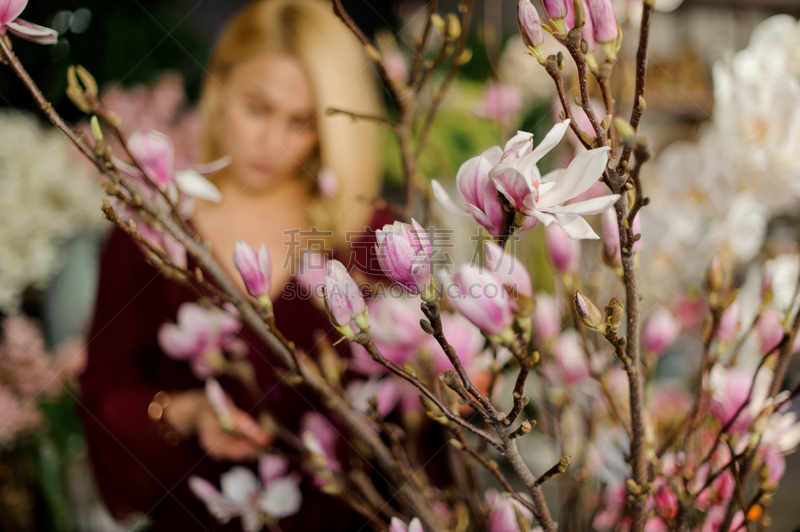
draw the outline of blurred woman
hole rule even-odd
[[[347,257],[350,251],[347,234],[377,223],[368,200],[379,192],[378,135],[373,125],[325,114],[327,106],[373,114],[381,112],[370,65],[355,37],[333,14],[330,3],[311,0],[263,0],[245,7],[224,29],[208,65],[201,102],[205,127],[202,148],[207,161],[230,154],[233,162],[213,179],[223,196],[220,203],[197,201],[191,223],[231,278],[245,288],[231,261],[236,240],[243,239],[255,248],[264,241],[274,262],[272,298],[278,327],[301,349],[314,355],[316,331],[331,331],[327,317],[307,299],[282,297],[295,292],[292,279],[298,252],[313,243]],[[179,305],[199,299],[197,293],[152,269],[132,240],[116,228],[103,250],[96,308],[89,343],[89,365],[82,381],[82,416],[99,489],[116,518],[135,512],[148,514],[156,530],[213,530],[222,528],[187,489],[187,477],[194,474],[214,482],[236,462],[254,462],[263,448],[278,444],[272,435],[256,424],[252,414],[260,406],[232,380],[220,378],[239,409],[235,414],[255,427],[247,439],[224,433],[202,390],[203,382],[193,375],[188,364],[171,359],[161,351],[157,338],[160,325],[175,321]],[[285,385],[272,369],[280,363],[250,330],[241,333],[269,410],[289,429],[296,431],[303,412],[323,408],[302,388]],[[358,530],[365,523],[340,502],[303,483],[304,511],[280,522],[281,530]],[[157,393],[165,410],[157,424],[147,415]],[[338,187],[316,180],[322,170],[338,177]],[[357,251],[362,254],[373,246],[361,244]],[[164,423],[171,438],[164,439]]]

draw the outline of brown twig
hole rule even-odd
[[[329,115],[341,114],[349,117],[355,120],[362,120],[371,121],[385,128],[396,132],[400,126],[396,123],[380,116],[362,114],[349,111],[332,107],[328,107],[325,112]]]
[[[645,102],[644,98],[646,75],[647,53],[650,24],[654,8],[654,0],[643,1],[643,8],[642,17],[640,25],[640,33],[636,61],[636,76],[633,105],[630,120],[630,124],[634,131],[638,131],[638,127],[645,108]],[[623,170],[629,159],[632,151],[626,147],[622,152],[618,169]]]

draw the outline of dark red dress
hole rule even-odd
[[[194,437],[172,448],[159,434],[146,412],[155,392],[200,388],[204,384],[192,374],[188,364],[168,358],[160,349],[157,340],[157,331],[163,323],[176,320],[177,310],[182,303],[197,300],[199,294],[159,273],[157,269],[146,263],[143,254],[132,239],[116,227],[102,252],[97,302],[88,343],[88,367],[81,381],[80,412],[100,493],[111,511],[118,518],[135,511],[146,513],[153,521],[155,530],[241,530],[238,520],[226,526],[219,525],[187,488],[187,477],[195,474],[218,485],[219,477],[234,464],[216,462],[205,456]],[[296,430],[303,412],[322,408],[307,389],[282,384],[271,368],[281,364],[248,328],[244,328],[240,336],[249,346],[249,356],[271,411],[290,429]],[[280,521],[282,531],[360,530],[365,522],[339,501],[320,493],[305,479],[302,487],[304,500],[300,513]],[[332,327],[326,315],[306,299],[282,297],[273,302],[278,327],[305,352],[313,352],[315,331],[331,332]],[[253,406],[253,400],[233,383],[220,380],[245,412]],[[363,264],[370,260],[374,234],[361,241],[354,254]],[[291,283],[284,288],[284,295],[296,290]]]

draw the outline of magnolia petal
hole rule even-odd
[[[56,44],[58,37],[58,33],[53,29],[31,23],[17,18],[15,21],[8,23],[8,29],[16,35],[24,39],[40,44]]]
[[[608,195],[576,203],[560,206],[546,208],[547,212],[555,214],[600,214],[608,210],[619,199],[620,195]]]
[[[176,173],[175,178],[176,183],[181,192],[195,198],[201,199],[217,203],[221,201],[222,195],[215,185],[194,169],[186,169]]]
[[[221,170],[229,165],[232,161],[232,157],[229,155],[225,156],[205,164],[194,165],[192,168],[197,172],[204,176],[215,173]]]
[[[555,124],[547,134],[542,141],[531,153],[526,159],[531,159],[533,164],[537,163],[540,159],[554,148],[561,141],[569,126],[571,120],[567,119],[562,122]]]
[[[413,518],[410,522],[408,528],[408,532],[424,532],[424,529],[419,519],[417,518]]]
[[[135,158],[135,162],[152,180],[159,187],[164,187],[172,181],[174,170],[174,147],[170,137],[156,130],[149,129],[134,132],[128,139],[128,148]]]
[[[526,198],[532,194],[533,192],[526,179],[519,171],[512,167],[508,167],[492,177],[494,183],[498,191],[502,193],[513,207],[518,210],[522,210]]]
[[[526,213],[530,216],[536,219],[540,222],[547,226],[551,225],[552,223],[556,222],[555,216],[550,214],[544,213],[540,211],[533,210],[533,211]]]
[[[251,497],[259,491],[258,480],[253,472],[248,468],[241,466],[236,466],[227,472],[221,475],[220,480],[223,495],[227,498],[235,503],[243,505],[249,503]]]
[[[287,460],[281,456],[273,454],[264,454],[259,460],[259,475],[264,486],[269,486],[271,481],[285,474],[288,470],[289,465]]]
[[[581,194],[593,185],[600,177],[607,163],[609,147],[603,147],[579,153],[572,161],[551,190],[545,195],[540,195],[538,205],[540,209],[561,204]]]
[[[14,21],[22,13],[28,2],[28,0],[5,0],[0,6],[0,25],[4,26]]]
[[[489,181],[489,173],[496,164],[488,158],[481,155],[467,160],[459,169],[457,173],[456,180],[457,189],[462,197],[467,203],[478,204],[478,198],[485,183]]]
[[[586,220],[575,214],[556,214],[555,217],[558,224],[567,236],[573,240],[586,239],[599,239],[599,237],[593,230]]]
[[[296,514],[299,510],[302,504],[302,495],[296,481],[283,477],[271,481],[269,486],[259,498],[258,503],[260,508],[269,515],[279,519],[285,517]]]
[[[503,153],[508,152],[516,147],[520,147],[525,146],[525,148],[532,147],[533,134],[525,131],[518,130],[516,134],[512,138],[508,140],[503,149]],[[526,154],[526,152],[523,152],[518,155],[518,157]]]
[[[484,159],[492,166],[493,166],[499,163],[502,157],[503,153],[499,146],[494,146],[489,148],[480,154],[480,157]]]
[[[431,183],[434,195],[439,202],[445,209],[454,214],[461,216],[469,216],[471,215],[462,208],[455,204],[449,195],[440,184],[437,180],[432,180]]]

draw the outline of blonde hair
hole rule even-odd
[[[255,54],[266,52],[286,54],[296,58],[304,68],[311,82],[316,102],[320,165],[332,170],[338,179],[339,191],[335,202],[326,207],[333,230],[335,243],[343,244],[346,231],[361,231],[370,221],[372,210],[369,200],[377,196],[380,188],[379,135],[376,125],[363,121],[356,122],[342,116],[329,116],[324,109],[334,107],[367,114],[380,114],[381,110],[372,68],[360,44],[350,31],[334,14],[330,3],[316,0],[259,0],[245,7],[226,25],[214,48],[209,64],[201,103],[204,121],[202,148],[206,161],[226,155],[220,152],[218,140],[211,125],[215,122],[214,111],[209,103],[209,83],[223,82],[226,75],[235,64]]]

